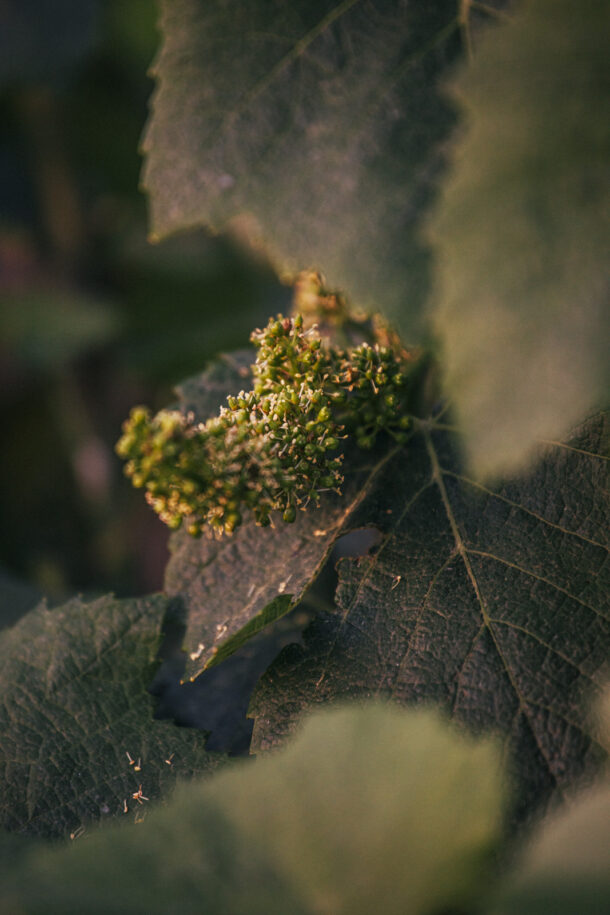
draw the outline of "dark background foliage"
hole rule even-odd
[[[0,12],[0,409],[2,416],[0,550],[0,573],[12,583],[11,618],[31,604],[39,590],[55,601],[75,592],[137,594],[158,590],[167,558],[167,531],[125,479],[112,449],[129,408],[138,401],[158,408],[172,400],[172,385],[200,368],[217,352],[244,345],[252,327],[286,304],[287,293],[262,261],[249,260],[228,240],[191,232],[153,247],[146,240],[146,200],[137,187],[140,168],[139,143],[153,82],[146,75],[157,45],[156,5],[149,0],[126,3],[65,0],[52,8],[41,0],[8,0]],[[19,590],[19,579],[31,582],[34,588]]]

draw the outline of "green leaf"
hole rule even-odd
[[[0,299],[0,334],[11,355],[33,367],[46,369],[64,366],[66,362],[97,346],[107,343],[117,332],[120,323],[118,313],[108,303],[91,298],[70,289],[41,289],[30,288],[25,292],[3,293]]]
[[[231,536],[218,541],[207,539],[195,540],[181,529],[170,540],[171,557],[166,570],[165,589],[169,596],[182,600],[186,611],[186,677],[193,679],[205,669],[221,661],[269,624],[283,616],[296,606],[321,569],[348,516],[362,499],[385,460],[385,455],[360,452],[347,472],[342,497],[332,493],[323,494],[320,505],[299,513],[295,524],[287,525],[277,518],[275,527],[263,529],[247,521]],[[190,379],[178,388],[181,409],[203,420],[216,411],[227,395],[249,387],[251,354],[246,352],[223,357],[201,376]]]
[[[156,65],[157,87],[143,145],[146,156],[142,182],[150,195],[152,236],[155,240],[179,229],[202,225],[218,230],[245,216],[240,224],[266,246],[280,272],[316,268],[323,272],[331,288],[343,288],[359,307],[383,309],[406,329],[416,328],[429,285],[429,253],[417,232],[444,166],[446,140],[456,120],[453,108],[437,88],[461,50],[460,18],[455,0],[384,0],[371,7],[360,0],[295,0],[288,4],[250,3],[240,6],[196,0],[166,0],[161,5],[163,42]]]
[[[606,403],[610,376],[607,343],[610,324],[608,317],[607,242],[610,197],[607,164],[610,147],[610,122],[600,114],[610,104],[607,58],[608,5],[601,0],[530,0],[521,4],[513,23],[487,34],[470,67],[460,75],[452,88],[466,115],[467,128],[457,148],[453,171],[433,220],[430,234],[436,240],[438,277],[435,293],[435,327],[443,345],[446,391],[454,401],[465,436],[465,448],[472,470],[480,479],[520,469],[531,457],[540,439],[560,439],[584,414]]]
[[[532,837],[514,872],[506,882],[502,895],[491,911],[495,915],[606,915],[610,909],[610,786],[605,783],[579,795],[567,806],[543,822]]]
[[[173,912],[182,915],[227,915],[234,913],[253,915],[311,915],[278,874],[273,862],[263,858],[257,844],[246,840],[198,785],[175,795],[166,809],[153,811],[139,826],[122,825],[87,834],[67,848],[46,848],[32,854],[2,874],[0,885],[0,904],[5,912],[42,915],[54,912],[64,915],[125,915],[166,915]]]
[[[581,775],[594,771],[602,753],[583,710],[602,685],[610,649],[607,460],[599,450],[608,430],[608,416],[598,415],[576,430],[567,444],[551,446],[528,476],[489,490],[466,476],[460,467],[447,429],[423,420],[405,450],[396,449],[347,523],[344,529],[375,526],[384,535],[375,555],[339,561],[336,609],[320,613],[305,633],[304,646],[287,647],[259,684],[250,711],[256,718],[252,745],[255,752],[274,746],[283,740],[308,708],[338,698],[388,695],[404,703],[435,701],[446,707],[455,718],[476,731],[490,729],[503,736],[519,786],[520,814],[524,814],[556,790],[560,795]]]
[[[152,800],[164,795],[177,778],[214,770],[223,759],[205,752],[203,734],[153,720],[154,702],[146,690],[155,669],[162,620],[167,607],[166,598],[157,596],[122,601],[107,596],[86,604],[77,598],[51,611],[42,603],[0,636],[0,769],[4,776],[0,792],[0,828],[46,836],[66,836],[93,820],[119,817],[131,820],[144,814],[145,802],[138,803],[132,796],[142,784],[143,794]],[[127,817],[124,812],[124,799],[130,811]],[[128,752],[136,764],[129,764]],[[135,769],[141,759],[141,772]]]
[[[27,864],[2,883],[9,909],[34,913],[52,910],[64,912],[209,913],[245,912],[272,915],[331,912],[335,915],[368,915],[375,910],[392,915],[424,915],[447,906],[467,906],[480,893],[481,880],[491,873],[491,855],[500,837],[504,794],[497,746],[490,741],[467,738],[428,709],[406,712],[377,702],[364,709],[351,708],[328,710],[310,720],[287,751],[233,768],[207,784],[199,782],[179,788],[165,809],[154,811],[138,829],[110,828],[70,848],[33,854]]]

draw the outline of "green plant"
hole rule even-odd
[[[125,468],[135,487],[146,487],[149,504],[172,529],[178,529],[186,517],[190,535],[199,536],[205,526],[230,535],[241,523],[243,505],[252,512],[258,526],[270,525],[272,511],[282,511],[284,522],[295,522],[297,508],[319,501],[320,493],[333,488],[340,492],[342,456],[336,456],[344,429],[352,431],[360,448],[372,448],[379,432],[387,432],[395,442],[404,443],[410,422],[406,397],[409,362],[406,353],[394,352],[388,347],[363,343],[346,352],[331,346],[323,347],[315,325],[304,332],[302,314],[290,319],[279,315],[262,330],[255,330],[250,338],[258,349],[253,368],[254,390],[229,395],[219,415],[202,423],[177,411],[161,411],[153,419],[145,408],[135,408],[124,426],[124,433],[117,445],[118,454],[129,461]]]
[[[162,5],[163,45],[156,66],[158,85],[144,147],[154,236],[200,223],[219,231],[247,212],[240,224],[295,282],[295,318],[278,317],[252,336],[257,349],[225,356],[177,388],[178,404],[153,416],[141,407],[133,412],[118,447],[134,484],[175,530],[163,597],[36,608],[4,636],[5,827],[35,834],[74,834],[93,818],[139,816],[179,771],[230,769],[180,793],[138,836],[125,825],[95,838],[68,861],[66,852],[37,851],[22,865],[70,911],[91,893],[108,912],[113,901],[99,894],[96,848],[111,860],[161,852],[183,829],[185,852],[168,857],[168,883],[184,911],[197,911],[207,884],[211,911],[242,910],[248,889],[251,911],[366,912],[383,891],[387,911],[434,913],[444,904],[506,912],[558,905],[553,885],[566,853],[561,841],[550,868],[533,867],[492,899],[509,832],[601,775],[608,736],[591,711],[605,686],[610,643],[608,541],[605,295],[601,256],[607,188],[601,166],[610,131],[597,114],[606,98],[603,3],[526,0],[513,11],[500,2],[297,2],[279,5],[167,0]],[[179,752],[151,716],[145,673],[159,648],[161,623],[183,611],[184,679],[206,678],[248,650],[261,654],[248,714],[255,719],[251,750],[262,758],[246,766],[206,752],[200,735],[182,735]],[[583,861],[573,863],[578,903],[600,913],[609,896],[602,860],[594,859],[589,900]],[[328,702],[390,699],[393,707],[324,713],[300,730],[303,719]],[[374,545],[337,557],[344,536],[374,530]],[[139,910],[138,891],[125,873],[116,908]],[[273,664],[261,646],[290,623],[294,627]],[[422,810],[412,807],[413,826],[398,821],[415,784],[421,784]],[[43,903],[11,883],[7,898],[33,912]],[[356,873],[368,840],[385,865]],[[139,906],[147,912],[173,905],[160,889]],[[410,706],[439,704],[452,724]],[[426,879],[419,885],[409,871],[421,854]],[[87,717],[91,702],[103,724],[96,730]],[[406,350],[386,320],[419,349]],[[30,718],[13,714],[26,695]],[[439,895],[440,871],[448,878],[448,896]],[[337,838],[327,811],[337,803]],[[193,538],[208,526],[224,536]],[[363,797],[356,824],[347,813]],[[206,880],[197,878],[203,848]],[[347,295],[363,312],[348,311]]]

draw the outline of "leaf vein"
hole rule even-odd
[[[496,651],[519,703],[523,710],[530,729],[540,753],[551,775],[555,777],[549,760],[530,721],[525,708],[525,700],[501,648],[494,630],[475,574],[470,561],[469,553],[465,546],[458,527],[444,482],[441,467],[428,430],[424,429],[424,436],[426,445],[433,468],[433,477],[439,488],[450,526],[454,536],[458,550],[461,555],[478,602],[484,625],[488,630]],[[558,790],[562,791],[559,785]]]
[[[541,637],[535,633],[511,621],[495,618],[489,620],[495,624],[503,625],[520,632],[531,638],[573,668],[579,672],[579,674],[592,683],[599,685],[593,675],[587,673],[572,659],[546,641]]]
[[[315,685],[316,691],[323,681],[327,671],[328,663],[336,645],[343,626],[350,612],[356,604],[362,590],[383,553],[387,540],[381,545],[377,552],[370,560],[366,571],[362,576],[358,584],[355,595],[344,610],[341,621],[326,655],[322,671]],[[434,483],[431,479],[424,484],[406,504],[397,521],[396,526],[400,524],[413,505],[422,494]],[[395,452],[400,449],[392,449]]]
[[[521,573],[542,582],[557,591],[563,594],[569,598],[607,621],[607,617],[602,612],[571,593],[566,589],[548,579],[510,561],[485,551],[469,548],[468,551],[471,555],[475,555],[492,560]]]
[[[428,601],[439,578],[446,568],[456,558],[456,551],[452,551],[444,561],[431,578],[427,590],[417,614],[414,625],[408,640],[403,657],[397,669],[392,687],[391,694],[395,695],[399,678],[411,652],[413,640],[418,629],[420,622],[427,607]]]
[[[301,56],[319,35],[334,22],[340,18],[361,0],[344,0],[338,6],[328,12],[314,27],[295,43],[291,49],[272,67],[270,71],[251,88],[234,108],[226,114],[216,134],[220,134],[224,128],[238,117],[271,85],[284,69]]]
[[[514,507],[535,518],[545,524],[560,531],[565,534],[579,539],[604,550],[610,553],[610,548],[599,542],[548,520],[538,513],[529,509],[517,502],[506,497],[463,475],[443,469],[442,473],[446,476],[450,476],[456,479],[482,491],[493,497],[498,499]]]

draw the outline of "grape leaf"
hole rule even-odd
[[[542,822],[530,840],[517,867],[506,881],[501,895],[492,909],[493,915],[572,915],[577,912],[581,915],[605,915],[610,909],[610,785],[603,783],[575,797],[569,805]]]
[[[610,649],[609,504],[607,492],[607,458],[601,450],[608,433],[608,415],[598,414],[576,430],[567,444],[550,446],[529,475],[491,490],[468,478],[461,469],[447,428],[422,420],[406,451],[396,450],[349,521],[349,526],[376,525],[384,539],[374,556],[339,561],[336,609],[319,614],[304,635],[304,647],[288,646],[258,685],[250,711],[255,720],[252,749],[258,751],[277,745],[294,727],[303,712],[319,703],[345,697],[389,695],[402,702],[436,701],[474,730],[492,729],[502,735],[521,789],[521,815],[556,789],[560,794],[578,777],[594,771],[601,752],[583,711],[600,685]]]
[[[103,597],[88,603],[75,599],[51,611],[43,603],[25,615],[14,627],[0,634],[0,734],[0,770],[4,774],[0,791],[0,828],[46,836],[66,836],[91,820],[125,816],[124,800],[131,818],[141,816],[146,802],[132,798],[141,783],[144,795],[152,800],[165,794],[176,778],[214,770],[224,759],[205,752],[204,735],[153,720],[153,700],[146,690],[154,671],[166,598],[157,596],[125,600]],[[141,771],[135,769],[141,759]]]
[[[247,521],[231,536],[218,541],[207,539],[195,540],[182,530],[171,536],[170,543],[171,558],[166,569],[165,588],[167,595],[182,600],[186,613],[185,646],[187,657],[185,677],[193,679],[205,669],[221,661],[269,624],[288,613],[299,601],[322,567],[348,516],[362,499],[386,459],[386,455],[361,452],[348,465],[342,496],[331,493],[323,494],[320,505],[299,513],[295,523],[289,526],[276,518],[276,527],[263,529]],[[220,358],[206,373],[190,379],[178,388],[181,409],[203,420],[216,411],[226,395],[249,385],[251,354],[244,352]]]
[[[454,83],[454,93],[465,111],[467,127],[457,148],[454,167],[430,227],[437,249],[437,284],[435,292],[435,326],[443,344],[446,389],[455,404],[465,435],[466,452],[474,473],[481,478],[514,471],[527,463],[539,438],[560,439],[584,414],[605,404],[610,381],[607,255],[610,185],[606,168],[610,149],[610,122],[600,114],[610,103],[607,57],[609,6],[601,0],[589,0],[576,4],[566,0],[529,0],[521,4],[512,24],[486,33],[471,65]]]
[[[0,899],[9,911],[60,912],[209,913],[247,912],[268,915],[331,912],[335,915],[368,915],[375,910],[392,915],[423,915],[450,906],[469,907],[492,868],[491,854],[500,837],[505,788],[502,780],[498,748],[492,741],[467,738],[430,710],[409,712],[375,702],[368,707],[327,710],[308,721],[292,746],[282,753],[232,768],[209,783],[195,782],[179,788],[165,808],[156,810],[136,831],[119,826],[94,834],[71,848],[38,852],[1,881]]]
[[[455,122],[453,107],[437,87],[461,52],[463,29],[476,27],[481,12],[458,11],[455,0],[383,0],[372,5],[362,0],[294,0],[289,4],[250,3],[238,6],[201,0],[166,0],[161,5],[163,42],[155,68],[157,86],[143,146],[146,155],[142,182],[150,195],[152,239],[183,228],[202,224],[217,231],[245,213],[256,241],[262,240],[280,272],[320,268],[331,287],[344,289],[359,307],[381,308],[405,329],[414,332],[429,288],[429,252],[417,232],[444,167],[446,140]],[[502,2],[485,5],[491,16]]]
[[[5,912],[46,915],[50,912],[75,915],[85,912],[95,915],[165,915],[178,912],[182,915],[227,915],[232,912],[253,915],[311,915],[277,873],[274,863],[263,858],[255,842],[246,841],[210,799],[202,797],[201,784],[184,793],[176,792],[167,809],[154,811],[137,828],[121,825],[89,833],[69,847],[46,847],[23,858],[24,849],[6,849],[15,859],[12,867],[0,876],[0,905]]]

